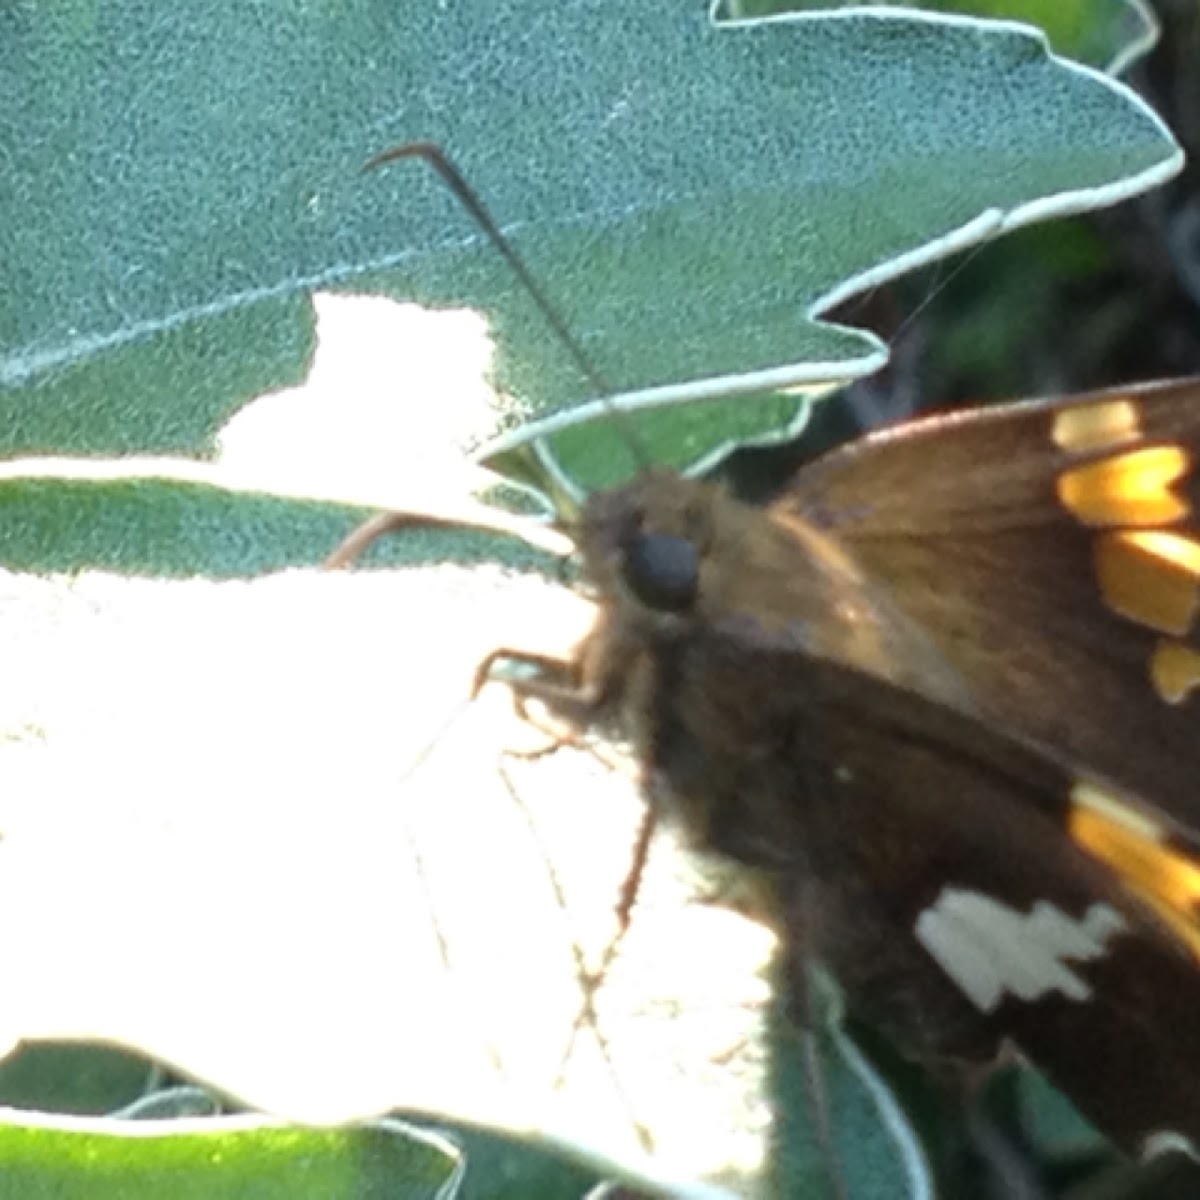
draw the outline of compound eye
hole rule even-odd
[[[664,612],[681,612],[691,608],[695,601],[699,585],[699,555],[695,544],[688,539],[671,534],[638,532],[631,537],[625,546],[624,573],[626,583],[635,597],[649,608]]]

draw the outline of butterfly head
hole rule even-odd
[[[626,486],[595,494],[586,505],[577,535],[585,575],[604,599],[626,601],[653,616],[676,620],[695,613],[702,597],[716,525],[715,489],[665,470],[643,473]]]

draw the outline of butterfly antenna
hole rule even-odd
[[[417,158],[426,162],[440,177],[512,270],[529,295],[597,398],[603,402],[611,417],[621,429],[640,468],[649,464],[625,413],[611,399],[614,391],[575,336],[533,273],[491,215],[482,199],[438,144],[426,141],[413,141],[385,150],[369,160],[363,170],[373,170],[383,165],[404,159]]]

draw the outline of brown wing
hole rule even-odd
[[[1180,1137],[1200,1147],[1200,1009],[1200,964],[1195,956],[1196,912],[1179,897],[1171,936],[1147,913],[1157,897],[1117,877],[1076,841],[1081,818],[1120,814],[1122,797],[1078,780],[1058,763],[953,712],[887,689],[863,688],[854,675],[809,662],[799,670],[811,703],[812,743],[820,746],[842,846],[851,858],[843,871],[819,874],[814,890],[798,880],[797,895],[810,911],[835,917],[821,927],[820,952],[886,1028],[897,1002],[902,1021],[929,1022],[950,1006],[944,990],[917,977],[897,987],[885,974],[892,963],[923,956],[990,1029],[1012,1040],[1109,1136],[1130,1153],[1144,1153]],[[1141,827],[1141,850],[1161,868],[1150,875],[1178,880],[1196,872],[1195,846],[1172,846],[1164,831]],[[893,939],[856,947],[844,931],[865,919],[891,931]]]
[[[842,983],[852,1009],[922,1055],[982,1059],[1009,1037],[1105,1132],[1128,1151],[1138,1154],[1182,1138],[1200,1147],[1200,980],[1197,849],[1139,817],[1135,799],[1075,775],[1061,760],[957,711],[839,664],[748,640],[742,627],[722,620],[656,651],[657,686],[647,689],[642,749],[657,800],[680,817],[698,843],[773,871],[783,888],[783,925],[797,963],[814,952]],[[1124,834],[1126,854],[1136,847],[1148,869],[1139,880],[1096,832],[1101,827]]]
[[[840,544],[865,577],[933,641],[967,684],[976,709],[1003,726],[1054,748],[1139,793],[1154,806],[1200,829],[1200,700],[1192,693],[1200,680],[1200,646],[1195,619],[1200,603],[1200,531],[1195,463],[1200,447],[1200,378],[1050,402],[1035,402],[921,421],[862,440],[803,469],[770,511],[774,520],[807,522]]]

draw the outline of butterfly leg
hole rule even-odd
[[[592,722],[603,702],[602,692],[580,681],[577,664],[557,657],[499,647],[484,658],[475,672],[471,695],[476,696],[487,682],[496,677],[494,670],[498,663],[507,662],[533,668],[539,673],[538,677],[526,679],[501,679],[511,690],[515,710],[522,719],[552,737],[560,744],[581,745],[580,731]],[[560,723],[556,726],[534,717],[528,708],[530,700],[539,702]]]
[[[806,1102],[814,1140],[824,1171],[827,1190],[831,1200],[850,1200],[845,1174],[836,1142],[827,1069],[822,1051],[819,1029],[823,1023],[821,1012],[829,1008],[829,999],[821,994],[821,981],[817,975],[811,949],[811,914],[808,909],[815,901],[815,892],[802,886],[795,903],[789,906],[786,961],[783,977],[787,987],[787,1014],[798,1032]]]
[[[581,731],[588,727],[602,707],[606,696],[605,687],[581,682],[578,660],[570,661],[530,652],[500,648],[488,654],[477,667],[471,695],[476,695],[489,680],[497,663],[507,661],[536,669],[541,675],[534,679],[504,680],[512,692],[514,706],[520,718],[551,737],[553,750],[563,745],[592,749],[584,746]],[[628,927],[640,887],[656,822],[654,806],[648,806],[637,836],[630,865],[617,902],[618,933],[601,973],[614,956],[618,944]],[[529,703],[532,699],[543,705],[559,723],[555,725],[541,720],[529,711]]]
[[[590,1028],[601,1053],[617,1096],[624,1109],[639,1143],[647,1153],[653,1153],[654,1143],[651,1132],[638,1117],[635,1105],[618,1072],[612,1051],[595,1006],[596,995],[615,956],[615,949],[620,940],[623,928],[605,950],[600,967],[593,969],[587,964],[580,943],[572,936],[570,943],[575,972],[581,991],[582,999],[560,1059],[554,1087],[558,1088],[564,1083],[569,1064],[575,1052],[579,1037],[585,1026]],[[517,756],[505,751],[500,764],[499,775],[515,806],[524,818],[546,866],[549,881],[561,912],[567,917],[571,911],[565,888],[554,865],[553,858],[504,761]]]
[[[814,1135],[824,1170],[828,1190],[831,1200],[850,1200],[835,1139],[827,1074],[817,1031],[813,1027],[801,1028],[800,1037],[806,1096]]]

